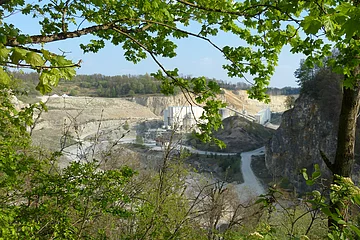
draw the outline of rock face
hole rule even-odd
[[[276,96],[270,96],[271,102],[269,105],[266,104],[253,99],[249,99],[247,94],[245,90],[239,90],[235,92],[223,89],[223,93],[218,95],[218,98],[224,102],[226,102],[228,107],[230,107],[239,111],[246,110],[250,114],[255,114],[261,110],[266,107],[270,107],[272,111],[279,112],[286,110],[286,107],[284,103],[286,96],[282,95]],[[163,114],[163,110],[170,106],[190,106],[188,101],[181,92],[180,94],[173,96],[138,96],[130,98],[127,98],[128,100],[147,107],[154,113],[159,116]]]
[[[57,151],[60,147],[60,140],[65,133],[75,137],[93,137],[101,133],[102,138],[112,137],[114,139],[120,138],[127,130],[132,130],[125,136],[130,137],[135,136],[136,132],[135,126],[144,121],[161,121],[161,119],[147,108],[141,105],[119,98],[101,98],[79,97],[44,97],[43,102],[48,102],[45,104],[49,107],[49,112],[43,112],[40,119],[37,122],[32,135],[33,143]],[[124,129],[124,125],[128,125],[128,129]]]
[[[301,168],[307,168],[311,174],[314,164],[319,164],[322,172],[322,177],[330,179],[330,173],[322,159],[319,150],[322,150],[332,162],[335,157],[337,142],[338,119],[340,112],[341,93],[334,94],[327,94],[316,97],[302,94],[296,102],[294,108],[285,112],[282,117],[282,122],[280,126],[266,146],[266,167],[273,176],[278,177],[284,177],[288,179],[290,183],[300,191],[309,190],[300,172]],[[357,158],[359,158],[360,148],[360,142],[357,140],[356,148]],[[358,165],[355,165],[353,173],[358,174]],[[360,129],[358,123],[357,136],[360,136]],[[353,178],[355,182],[358,177],[354,175]]]
[[[166,109],[170,106],[180,106],[189,105],[189,104],[183,96],[182,94],[178,94],[180,95],[170,96],[150,96],[138,97],[128,98],[128,100],[149,108],[152,112],[158,116],[162,116],[163,114],[164,109]]]

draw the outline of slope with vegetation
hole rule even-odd
[[[262,147],[271,137],[274,132],[274,130],[265,127],[261,125],[238,116],[233,116],[223,120],[224,127],[213,134],[215,137],[221,140],[226,144],[226,148],[220,149],[217,145],[209,143],[207,144],[203,143],[198,139],[193,137],[189,140],[189,144],[193,146],[198,149],[209,151],[236,153],[239,153],[248,151]]]

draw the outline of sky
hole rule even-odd
[[[114,46],[108,42],[105,48],[96,53],[85,53],[79,48],[80,43],[87,43],[91,38],[91,36],[84,37],[45,44],[45,48],[60,53],[59,49],[66,52],[67,58],[71,59],[75,62],[82,60],[81,67],[77,71],[78,74],[94,74],[96,73],[109,76],[129,74],[134,75],[156,72],[159,68],[150,57],[136,64],[126,61],[124,57],[124,52],[120,46]],[[177,56],[171,59],[165,58],[160,59],[165,68],[171,70],[178,67],[180,73],[184,75],[197,76],[203,76],[234,83],[239,82],[245,82],[244,78],[231,78],[227,76],[227,72],[221,66],[227,63],[222,54],[208,43],[202,40],[189,37],[191,38],[176,40],[177,48]],[[270,82],[270,87],[277,87],[281,88],[286,86],[297,87],[296,79],[294,75],[295,70],[299,67],[300,60],[304,56],[290,53],[290,49],[287,45],[281,53],[279,57],[279,62],[274,75]],[[20,29],[29,34],[39,34],[38,20],[30,19],[19,14],[15,14],[4,21],[12,23]],[[221,47],[226,45],[235,46],[244,43],[237,37],[227,33],[221,33],[211,38],[213,42]],[[246,75],[247,78],[251,80],[251,76]],[[194,30],[196,33],[196,26],[194,26]]]

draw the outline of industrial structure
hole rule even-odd
[[[171,106],[164,110],[163,114],[164,118],[164,125],[166,129],[170,129],[170,128],[179,130],[186,131],[193,129],[199,121],[204,111],[203,107],[193,106]],[[220,113],[223,119],[231,116],[236,114],[250,121],[258,123],[263,125],[271,121],[271,112],[269,107],[263,109],[254,115],[247,114],[246,111],[239,111],[228,107],[220,109],[219,113]]]
[[[270,122],[271,118],[271,112],[269,107],[266,108],[261,110],[256,114],[254,116],[256,120],[256,122],[262,125],[264,125],[269,122]]]
[[[205,110],[201,107],[193,106],[171,106],[166,109],[165,109],[163,113],[164,117],[164,122],[165,128],[175,128],[181,130],[189,130],[196,125]]]

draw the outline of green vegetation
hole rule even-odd
[[[82,96],[111,97],[117,97],[132,96],[136,94],[161,94],[161,82],[147,74],[145,75],[133,75],[111,76],[106,76],[98,74],[94,74],[92,75],[77,75],[70,81],[60,80],[57,86],[52,90],[59,95],[66,94],[73,96],[81,95]],[[38,82],[39,75],[35,73],[24,73],[14,72],[14,77],[20,80],[19,83],[21,88],[29,92],[29,95],[38,95],[38,92],[33,90]],[[175,92],[178,93],[179,89]]]
[[[129,202],[129,198],[123,187],[135,173],[125,166],[118,170],[112,170],[104,172],[96,172],[97,162],[83,164],[77,163],[72,163],[60,173],[54,166],[56,159],[62,154],[58,152],[47,154],[43,151],[32,146],[30,136],[25,127],[33,124],[32,114],[34,109],[43,107],[39,105],[31,105],[19,111],[14,106],[10,100],[14,98],[10,89],[3,85],[0,92],[0,107],[1,111],[0,126],[7,131],[1,131],[0,171],[1,175],[0,194],[1,204],[0,219],[0,237],[4,239],[47,239],[51,238],[66,239],[87,238],[87,236],[99,236],[109,228],[101,223],[105,218],[112,218],[116,219],[124,217],[131,213],[124,207]]]
[[[189,134],[188,139],[188,144],[198,149],[207,151],[236,153],[237,152],[249,151],[263,146],[273,134],[274,130],[267,128],[257,123],[250,121],[238,116],[233,116],[223,120],[223,128],[215,132],[214,131],[214,136],[222,141],[226,144],[226,148],[221,149],[216,144],[212,143],[204,143],[197,138],[195,134]]]
[[[128,131],[130,128],[128,121],[125,121],[125,122],[122,127],[125,131]]]
[[[143,143],[144,145],[144,141],[142,136],[138,135],[136,135],[136,144],[142,145]]]
[[[290,109],[294,107],[295,105],[295,100],[296,100],[294,96],[287,96],[285,100],[285,104],[287,109]]]
[[[269,173],[265,163],[265,155],[259,155],[255,156],[252,156],[251,161],[251,167],[256,177],[260,180],[263,185],[265,189],[272,183],[276,182],[278,181],[274,181],[274,178]]]
[[[327,216],[329,220],[329,232],[327,236],[331,239],[353,239],[360,236],[359,224],[348,214],[350,206],[360,204],[360,191],[349,178],[353,169],[354,157],[355,129],[360,103],[360,56],[359,1],[341,1],[325,0],[255,1],[201,0],[189,1],[181,0],[166,2],[161,0],[147,1],[97,1],[93,0],[65,1],[39,1],[29,4],[22,0],[0,1],[0,43],[1,123],[0,228],[1,238],[9,239],[213,239],[224,234],[228,239],[273,238],[280,236],[296,239],[309,235],[319,217]],[[66,52],[57,53],[49,51],[47,43],[60,41],[91,34],[93,39],[80,45],[84,52],[97,52],[108,43],[124,48],[124,59],[136,63],[150,55],[161,69],[152,75],[161,82],[161,93],[173,95],[178,87],[188,96],[195,95],[195,103],[204,105],[205,114],[202,119],[206,121],[198,125],[202,133],[196,135],[204,141],[213,141],[224,148],[223,143],[211,135],[222,126],[218,109],[225,106],[215,98],[220,91],[218,84],[203,77],[186,78],[180,77],[178,69],[167,70],[161,63],[161,57],[176,57],[176,46],[174,39],[193,37],[211,44],[229,61],[223,66],[231,77],[246,78],[246,74],[253,75],[254,84],[248,91],[250,97],[269,102],[266,89],[278,63],[278,58],[284,46],[289,45],[292,53],[300,53],[306,56],[305,65],[311,68],[322,65],[324,59],[331,56],[333,46],[337,51],[337,56],[326,60],[332,71],[344,76],[341,85],[343,94],[338,132],[336,156],[334,161],[322,156],[333,175],[333,181],[328,198],[316,190],[305,200],[311,207],[301,211],[284,211],[289,220],[282,222],[285,227],[276,232],[270,221],[263,219],[263,225],[251,225],[250,216],[262,212],[255,206],[252,213],[247,215],[241,210],[251,211],[237,202],[229,201],[228,191],[223,185],[211,184],[211,188],[202,188],[192,202],[186,201],[183,194],[185,177],[164,159],[159,175],[148,181],[157,188],[140,192],[145,195],[133,199],[134,188],[125,186],[134,177],[134,172],[125,166],[119,170],[97,171],[97,162],[82,164],[73,162],[59,174],[54,165],[59,152],[42,157],[32,148],[30,139],[25,127],[32,124],[32,114],[37,105],[32,105],[19,111],[12,105],[9,84],[14,82],[8,68],[29,68],[40,75],[35,89],[43,94],[51,92],[58,84],[60,79],[70,80],[76,75],[76,68],[81,66],[81,61],[74,62],[66,58]],[[210,39],[221,31],[234,34],[249,45],[217,47]],[[10,23],[15,15],[38,19],[39,30],[34,36]],[[282,203],[276,200],[276,189],[271,189],[269,194],[261,196],[259,201],[272,212]],[[222,233],[218,229],[219,220],[228,206],[241,211],[234,211],[226,231]],[[321,175],[317,167],[312,176],[302,173],[308,184],[314,184]],[[303,232],[298,231],[297,225],[305,215],[311,220]],[[245,223],[257,231],[241,232],[240,226]],[[209,199],[192,213],[197,199]],[[114,96],[119,94],[114,86],[104,93]],[[189,28],[195,21],[200,25],[200,29]],[[75,87],[71,94],[79,94]]]
[[[192,154],[184,160],[193,167],[200,173],[205,173],[210,175],[225,182],[235,182],[239,184],[244,182],[241,170],[241,158],[240,154],[236,155],[224,155],[210,154],[210,153],[205,155],[201,154]]]
[[[223,172],[225,172],[225,180],[230,182],[235,181],[239,182],[237,183],[242,183],[243,181],[243,179],[241,169],[241,158],[240,156],[230,157],[229,156],[226,158],[220,158],[219,163],[219,165]]]
[[[73,77],[71,81],[66,81],[60,78],[58,85],[51,91],[60,95],[67,94],[71,96],[82,96],[105,97],[132,97],[136,95],[146,95],[161,94],[161,82],[148,74],[142,75],[136,75],[106,76],[99,74],[94,74],[90,75],[77,75]],[[36,73],[29,73],[13,72],[14,77],[15,77],[20,89],[27,92],[29,96],[37,96],[39,93],[35,89],[38,82],[39,75]],[[249,84],[241,83],[234,84],[215,79],[207,79],[208,82],[213,81],[219,84],[220,87],[230,90],[246,90],[251,87]],[[267,93],[271,95],[282,95],[299,94],[299,88],[284,87],[280,89],[276,88],[269,88]],[[177,86],[174,90],[174,94],[180,93],[180,90]],[[190,80],[190,77],[185,77],[184,80]]]

